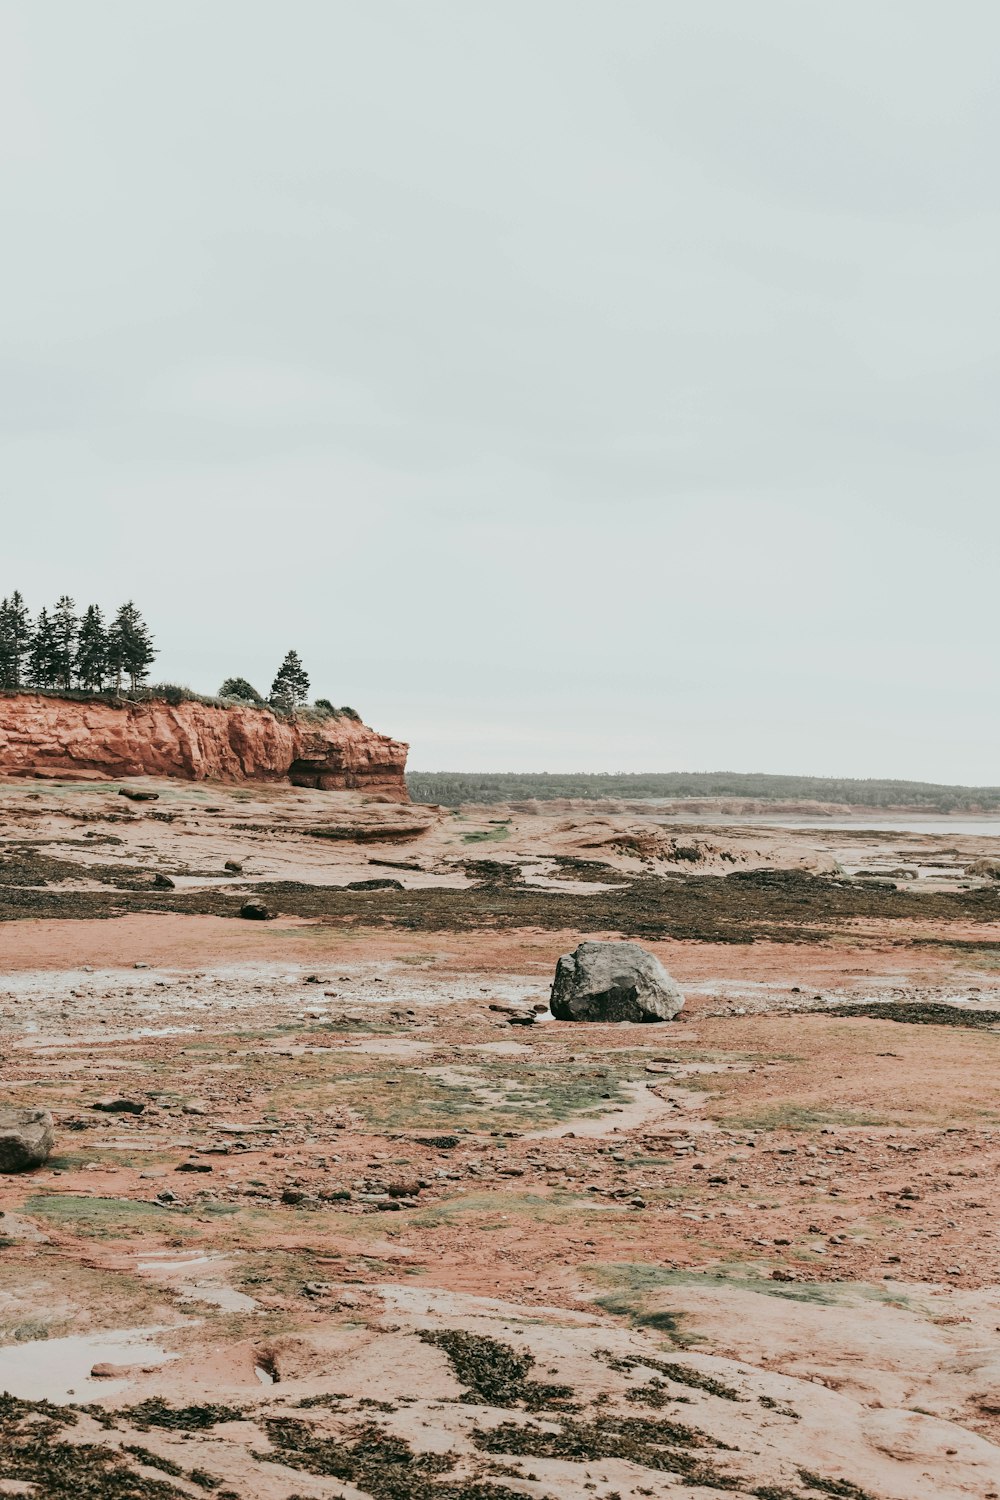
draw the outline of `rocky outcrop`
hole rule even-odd
[[[550,1001],[552,1015],[561,1020],[654,1022],[673,1019],[683,1007],[684,999],[678,987],[656,957],[634,942],[582,942],[573,953],[563,955],[558,961]]]
[[[215,707],[192,701],[173,706],[162,700],[134,703],[85,702],[33,694],[0,695],[0,776],[86,776],[111,779],[141,775],[177,777],[192,781],[285,781],[328,790],[360,788],[399,801],[408,801],[404,776],[407,746],[345,716],[320,720],[279,718],[267,709],[245,706]]]

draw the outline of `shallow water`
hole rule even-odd
[[[90,1379],[90,1370],[98,1363],[147,1366],[162,1364],[178,1357],[152,1343],[153,1336],[168,1331],[166,1324],[152,1327],[36,1341],[0,1347],[0,1391],[29,1400],[47,1399],[58,1403],[73,1400],[88,1401],[99,1395],[114,1394],[128,1388],[128,1379]]]
[[[670,815],[662,820],[667,823],[732,827],[741,826],[798,830],[873,831],[952,836],[958,835],[1000,838],[1000,817],[951,817],[943,815],[888,815],[874,810],[871,814],[837,817],[783,815],[779,814],[706,814]]]

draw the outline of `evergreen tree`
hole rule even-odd
[[[27,677],[31,686],[38,688],[50,688],[59,684],[58,669],[58,652],[57,637],[54,623],[44,606],[38,615],[27,658]]]
[[[118,611],[108,630],[108,662],[110,670],[114,675],[116,692],[120,693],[124,676],[128,675],[130,688],[133,692],[148,675],[149,668],[156,654],[151,634],[134,602],[128,600]]]
[[[69,689],[72,685],[72,681],[80,623],[75,613],[75,601],[64,593],[57,601],[51,622],[55,646],[53,657],[53,685]]]
[[[285,712],[290,712],[307,701],[310,687],[310,680],[296,651],[289,650],[272,684],[269,696],[271,705]]]
[[[76,646],[75,673],[82,688],[93,691],[101,691],[109,671],[108,657],[109,653],[107,634],[100,606],[90,605],[85,611],[81,621]]]
[[[0,689],[17,690],[25,685],[32,632],[30,616],[24,600],[19,591],[15,591],[11,596],[0,602]]]

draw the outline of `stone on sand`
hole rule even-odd
[[[247,901],[240,907],[240,916],[247,920],[270,920],[273,914],[264,903],[257,901]]]
[[[32,1169],[41,1165],[48,1159],[54,1143],[53,1119],[46,1109],[14,1106],[0,1106],[0,1173],[15,1173]]]
[[[684,999],[677,985],[656,957],[634,942],[582,942],[574,952],[563,955],[558,961],[550,999],[551,1014],[557,1019],[602,1022],[653,1022],[673,1019],[683,1007]]]

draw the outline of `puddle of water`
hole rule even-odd
[[[231,1287],[225,1280],[199,1277],[199,1273],[206,1270],[219,1274],[229,1267],[224,1257],[196,1254],[191,1256],[168,1260],[158,1255],[139,1263],[136,1268],[138,1272],[162,1283],[169,1283],[175,1290],[188,1299],[205,1303],[229,1312],[251,1312],[257,1309],[257,1300]]]
[[[168,1324],[153,1327],[37,1341],[0,1347],[0,1391],[28,1400],[46,1399],[59,1403],[73,1399],[86,1400],[101,1394],[115,1394],[127,1388],[129,1379],[90,1379],[90,1370],[97,1363],[149,1366],[162,1364],[178,1357],[175,1353],[165,1351],[152,1342],[153,1336],[170,1330]]]

